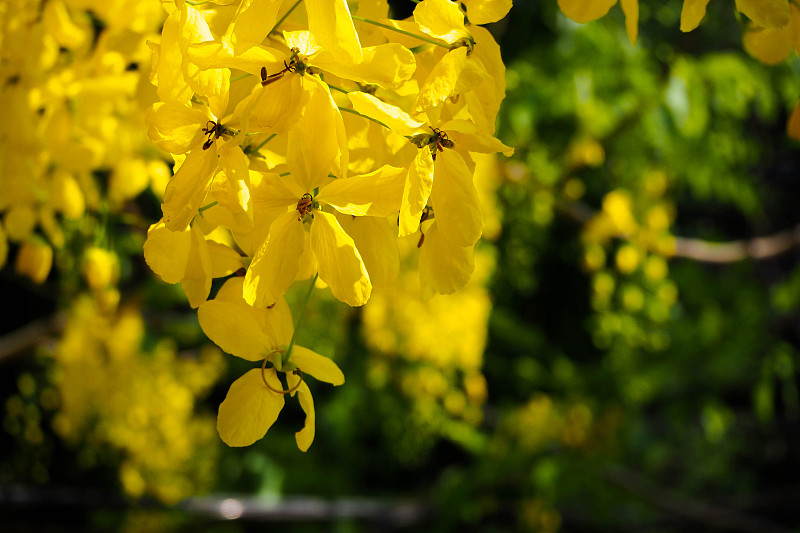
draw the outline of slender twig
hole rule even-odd
[[[332,84],[327,84],[330,89],[346,94],[347,94],[349,93],[350,92],[337,86],[331,85]]]
[[[38,344],[50,334],[59,331],[63,326],[63,316],[57,315],[52,317],[39,319],[29,323],[16,330],[6,334],[0,338],[0,362],[22,352]]]
[[[243,74],[230,79],[230,83],[232,83],[248,77],[253,75],[250,73],[245,73]]]
[[[303,0],[297,0],[288,10],[276,23],[270,31],[269,34],[275,31],[286,19]]]
[[[350,16],[354,20],[370,24],[392,31],[411,37],[415,38],[434,45],[445,48],[449,50],[450,46],[434,39],[397,28],[396,27],[354,15]]]
[[[289,345],[282,357],[282,364],[286,364],[289,360],[296,340],[297,333],[301,327],[304,314],[306,308],[312,292],[318,278],[319,274],[317,271],[313,277],[300,310],[291,340]]]
[[[387,129],[391,130],[391,128],[382,122],[369,116],[360,113],[352,109],[347,108],[339,107],[339,110],[342,111],[353,114],[374,122],[379,125]]]
[[[695,238],[675,236],[675,249],[672,257],[685,258],[707,263],[722,264],[732,263],[748,259],[760,260],[772,258],[800,246],[800,223],[792,228],[771,235],[745,240],[739,240],[723,242],[713,242]],[[592,209],[580,202],[556,204],[559,210],[574,220],[583,223],[588,222],[595,214]]]
[[[256,152],[261,151],[259,150],[276,136],[276,134],[271,134],[271,135],[261,142],[258,146],[254,148],[255,153]]]

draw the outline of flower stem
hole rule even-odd
[[[276,23],[270,31],[269,33],[276,31],[276,30],[303,0],[297,0],[288,10]]]
[[[312,292],[319,275],[317,271],[313,277],[300,310],[291,340],[289,345],[282,357],[282,365],[285,365],[289,361],[296,339],[296,337],[302,323],[304,312],[306,308]]]
[[[230,79],[230,83],[232,83],[248,77],[253,75],[249,73],[245,73],[243,74]]]
[[[350,92],[337,86],[331,85],[332,84],[327,84],[330,89],[346,94],[347,94],[349,93]]]
[[[382,122],[369,116],[360,113],[352,109],[340,107],[338,109],[341,111],[347,112],[364,118],[368,120],[372,121],[385,128],[391,130],[391,128]]]
[[[261,148],[270,141],[276,136],[276,134],[272,134],[263,141],[256,147],[254,149],[255,153],[256,152],[260,151]]]
[[[370,24],[389,30],[408,36],[427,42],[431,44],[445,48],[450,49],[450,46],[428,37],[406,31],[392,26],[358,16],[352,14],[351,19]]]
[[[208,209],[217,205],[219,203],[216,201],[214,201],[209,204],[206,205],[199,208],[198,207],[198,212],[201,213]]]

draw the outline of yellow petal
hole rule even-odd
[[[423,147],[419,152],[409,167],[404,187],[399,216],[399,236],[404,236],[412,234],[418,229],[422,212],[428,202],[431,192],[434,176],[434,162],[429,147]]]
[[[395,106],[382,101],[370,94],[358,91],[347,94],[355,110],[362,114],[375,119],[385,124],[395,133],[406,136],[415,134],[424,124],[413,119],[401,109]]]
[[[219,68],[225,67],[244,71],[258,76],[262,67],[266,68],[270,74],[284,69],[283,61],[286,57],[286,54],[275,49],[264,46],[255,46],[235,56],[232,48],[223,41],[207,41],[209,42],[196,43],[189,46],[187,52],[190,61],[202,69]]]
[[[426,0],[417,4],[413,14],[415,22],[419,25],[420,29],[427,34],[452,44],[460,39],[469,37],[469,33],[464,24],[464,16],[457,4],[449,0]]]
[[[183,74],[182,65],[184,58],[179,35],[180,11],[176,10],[168,17],[163,26],[158,56],[158,61],[154,69],[157,80],[157,93],[160,100],[168,102],[173,101],[188,104],[193,92],[184,78]]]
[[[20,241],[27,238],[31,234],[35,227],[37,222],[37,210],[25,203],[20,203],[12,206],[5,214],[5,223],[10,241]]]
[[[311,247],[317,260],[320,278],[329,285],[334,296],[338,299],[352,306],[361,306],[368,301],[371,291],[371,283],[360,255],[351,237],[345,233],[333,215],[320,211],[316,211],[311,228]]]
[[[314,57],[323,50],[323,49],[313,34],[308,31],[282,31],[287,48],[296,48],[302,56]]]
[[[185,273],[181,282],[181,286],[192,308],[196,308],[208,298],[211,286],[211,271],[210,258],[206,241],[202,232],[196,224],[191,229],[191,245],[190,252]]]
[[[505,66],[502,59],[500,48],[491,33],[483,27],[477,26],[471,28],[472,34],[476,44],[471,55],[471,59],[480,61],[487,75],[483,82],[472,91],[465,94],[468,108],[474,121],[481,126],[482,130],[489,134],[494,134],[496,127],[496,119],[501,103],[505,97],[506,86],[505,79]],[[482,118],[477,120],[473,117],[481,110]]]
[[[347,215],[336,217],[342,227],[352,238],[361,255],[371,281],[374,287],[389,286],[397,280],[400,260],[395,225],[386,218],[380,217],[355,217]]]
[[[460,0],[466,7],[467,16],[471,24],[477,24],[481,25],[499,21],[506,16],[512,6],[512,0]]]
[[[514,152],[514,148],[505,145],[498,139],[482,132],[472,123],[462,120],[452,120],[441,125],[441,129],[446,131],[450,140],[454,142],[454,148],[460,152],[473,152],[489,154],[500,152],[509,158]]]
[[[17,253],[15,265],[15,271],[18,275],[27,276],[34,284],[41,284],[45,282],[51,270],[53,261],[53,249],[41,239],[33,238],[22,243]]]
[[[282,3],[281,0],[244,0],[238,7],[225,38],[233,44],[234,55],[239,55],[253,47],[262,43],[276,23],[278,11]]]
[[[710,0],[684,0],[681,15],[680,29],[684,32],[688,32],[697,28],[705,15],[707,6]]]
[[[44,27],[46,31],[60,46],[73,49],[79,47],[85,40],[87,36],[86,29],[80,27],[73,22],[64,2],[59,0],[52,0],[43,5],[43,11]]]
[[[217,428],[220,436],[227,445],[232,447],[247,446],[262,438],[276,420],[285,403],[283,395],[275,393],[266,388],[262,380],[261,369],[252,369],[233,383],[219,409]],[[277,390],[282,390],[282,385],[274,372],[265,372],[269,385]]]
[[[295,344],[289,361],[298,368],[318,380],[338,386],[344,384],[345,378],[342,372],[334,361],[307,348]]]
[[[736,0],[736,9],[747,16],[758,26],[765,28],[781,28],[789,24],[790,18],[790,6],[788,0]]]
[[[202,144],[205,136],[202,130],[207,124],[210,118],[207,114],[201,111],[176,102],[159,102],[146,112],[145,117],[149,135],[152,141],[161,148],[173,154],[183,154]]]
[[[268,338],[261,329],[258,319],[257,309],[242,303],[238,304],[233,302],[215,300],[203,302],[198,309],[198,317],[201,328],[208,338],[229,354],[251,361],[262,361],[275,343],[273,339]]]
[[[261,132],[277,134],[289,131],[301,118],[310,95],[302,76],[291,74],[285,74],[276,81],[264,86],[258,84],[250,95],[246,97],[235,107],[234,116],[239,118],[245,129],[251,132]]]
[[[446,149],[438,153],[434,166],[434,183],[432,193],[434,215],[441,233],[444,237],[451,240],[454,245],[463,247],[474,245],[481,236],[483,225],[483,219],[477,192],[473,183],[472,174],[460,154],[452,150]]]
[[[626,19],[626,28],[631,44],[635,45],[637,40],[638,32],[638,20],[639,8],[638,4],[639,0],[619,0]]]
[[[414,112],[421,113],[442,103],[453,94],[466,60],[467,48],[461,47],[446,54],[431,71],[421,87],[414,104]]]
[[[167,185],[162,205],[163,220],[168,229],[175,231],[181,231],[187,226],[202,205],[212,181],[218,161],[216,148],[213,144],[208,150],[198,147],[190,152],[183,164]]]
[[[406,169],[393,167],[386,165],[369,174],[342,179],[338,179],[321,188],[317,200],[328,204],[334,207],[341,213],[356,216],[378,216],[385,217],[398,213],[405,180]]]
[[[310,390],[305,382],[301,382],[297,391],[298,399],[301,406],[306,415],[304,426],[300,431],[296,432],[296,442],[299,449],[304,452],[308,450],[314,439],[315,435],[315,412],[313,400]]]
[[[339,61],[345,64],[353,64],[360,63],[363,59],[360,42],[352,20],[346,0],[306,0],[305,4],[308,17],[308,28],[323,48],[333,53]]]
[[[770,28],[750,28],[746,30],[743,39],[744,48],[749,54],[765,64],[773,66],[783,62],[791,53],[794,47],[792,31],[790,24],[780,29]]]
[[[474,270],[474,250],[472,246],[462,247],[454,245],[450,240],[444,237],[438,229],[436,220],[425,233],[425,238],[420,248],[419,269],[420,284],[424,297],[429,297],[435,294],[451,294],[464,287],[469,280]]]
[[[235,303],[239,305],[246,305],[243,296],[243,288],[244,278],[240,276],[235,276],[228,279],[219,290],[215,296],[214,301]]]
[[[264,307],[274,304],[286,291],[295,279],[299,266],[299,259],[302,252],[305,237],[302,223],[298,219],[297,211],[291,211],[277,217],[270,227],[269,238],[261,245],[252,261],[245,277],[244,288],[244,298],[248,304],[259,307]]]
[[[602,17],[607,14],[611,7],[615,4],[617,0],[558,0],[558,4],[562,12],[568,17],[574,21],[580,23],[584,23],[592,21]]]
[[[395,88],[400,86],[412,76],[416,68],[416,63],[413,53],[405,47],[396,43],[387,43],[363,49],[363,62],[351,65],[343,64],[337,61],[335,56],[329,52],[323,50],[314,60],[314,65],[339,77],[352,80],[364,84],[376,84],[382,87]]]
[[[184,276],[191,248],[192,239],[190,229],[186,228],[182,231],[170,231],[162,221],[150,226],[143,248],[145,261],[153,272],[157,274],[165,283],[179,283]]]
[[[347,152],[346,138],[342,147],[337,131],[344,130],[342,118],[337,106],[331,96],[327,85],[311,76],[312,81],[316,86],[306,106],[305,115],[289,132],[287,162],[294,178],[304,191],[311,191],[326,181],[341,151]]]
[[[218,278],[228,276],[234,273],[244,266],[242,259],[238,252],[227,246],[213,241],[207,241],[208,250],[210,259],[211,273],[211,278]]]

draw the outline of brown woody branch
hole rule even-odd
[[[744,240],[739,240],[724,242],[712,242],[689,237],[675,236],[675,250],[673,256],[702,262],[719,264],[732,263],[748,259],[760,260],[772,258],[800,246],[800,223],[792,228],[767,236]],[[558,204],[558,209],[567,216],[581,223],[586,223],[595,215],[594,211],[588,206],[579,202]]]

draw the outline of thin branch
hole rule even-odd
[[[18,329],[0,337],[0,362],[33,347],[41,342],[47,336],[60,330],[63,326],[63,319],[59,314],[55,316],[36,320]]]
[[[710,263],[730,263],[748,259],[762,260],[772,258],[788,251],[800,245],[800,223],[794,228],[776,233],[772,235],[745,240],[739,240],[730,242],[716,243],[701,240],[682,237],[675,237],[675,256],[687,258]]]
[[[770,259],[800,246],[800,223],[792,228],[767,236],[744,240],[739,240],[724,242],[713,242],[695,238],[675,236],[675,250],[673,257],[685,258],[707,263],[722,264],[732,263],[748,259],[759,260]],[[563,213],[577,222],[586,223],[595,215],[594,211],[588,206],[580,202],[558,203],[557,208]]]

